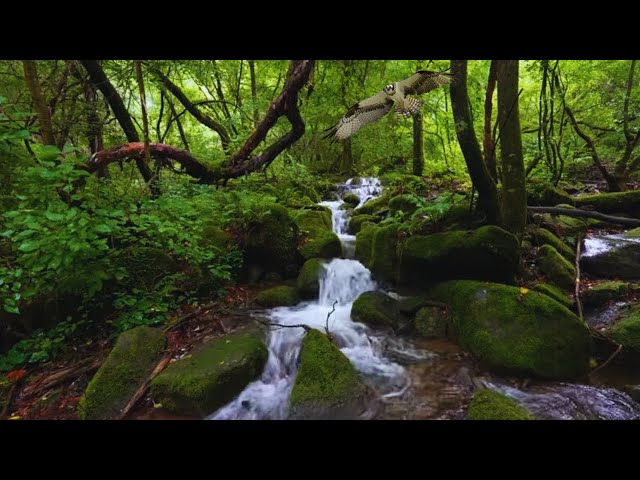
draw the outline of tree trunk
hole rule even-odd
[[[519,60],[499,60],[497,67],[498,101],[498,121],[501,127],[500,136],[500,141],[502,168],[502,223],[505,229],[519,237],[524,231],[526,223],[526,204],[525,171],[523,156],[519,116],[518,99],[519,95],[518,90]]]
[[[496,164],[495,147],[492,134],[492,118],[493,96],[496,84],[497,74],[496,72],[497,60],[491,60],[490,68],[485,96],[484,113],[484,136],[483,141],[485,162],[490,173],[494,181],[498,181],[497,169]]]
[[[423,135],[423,120],[422,113],[418,112],[413,117],[413,175],[422,176],[424,168],[424,158]]]
[[[467,91],[467,60],[451,60],[451,70],[456,80],[450,84],[450,92],[453,115],[456,126],[456,134],[472,181],[478,192],[478,208],[486,214],[488,224],[500,224],[500,210],[497,195],[496,185],[489,172],[484,160],[474,129],[469,104],[469,99]]]
[[[50,113],[46,102],[43,95],[38,77],[36,64],[34,60],[23,60],[24,77],[30,92],[40,127],[40,134],[44,145],[56,145],[54,137]]]
[[[103,95],[106,99],[117,120],[124,132],[128,142],[139,142],[140,140],[138,133],[121,97],[111,83],[97,60],[80,60],[80,62],[88,73],[92,82],[95,86]],[[142,158],[136,158],[136,164],[143,178],[148,184],[152,179],[153,175],[148,165],[144,162]]]
[[[254,128],[258,124],[259,118],[258,110],[257,105],[257,90],[255,69],[254,60],[249,60],[250,77],[253,112]]]
[[[144,147],[144,162],[148,168],[151,163],[151,159],[149,145],[149,134],[148,115],[146,103],[146,98],[141,61],[139,60],[134,60],[134,66],[136,74],[136,79],[138,84],[143,125]],[[157,175],[155,173],[148,182],[149,183],[149,187],[154,197],[158,197],[160,193]]]
[[[86,134],[89,151],[93,154],[104,149],[103,138],[103,127],[98,114],[98,107],[97,103],[98,97],[96,87],[89,81],[84,81],[84,99],[88,106]],[[96,173],[98,177],[109,178],[109,173],[107,167],[99,169]]]

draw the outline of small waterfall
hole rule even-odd
[[[320,283],[319,300],[312,302],[304,302],[294,307],[281,307],[270,310],[266,315],[270,321],[286,325],[305,324],[320,330],[324,330],[329,312],[336,301],[335,310],[329,318],[329,328],[342,351],[365,377],[384,385],[383,394],[402,388],[406,383],[403,367],[385,358],[381,353],[378,339],[365,325],[353,322],[350,317],[351,307],[356,298],[363,292],[376,289],[376,283],[371,277],[371,272],[356,260],[344,259],[334,259],[325,264]],[[281,328],[270,332],[268,342],[269,356],[267,364],[260,379],[252,383],[234,400],[211,415],[209,419],[286,419],[288,414],[288,401],[297,369],[297,361],[304,332],[301,328]],[[362,178],[357,186],[350,180],[338,188],[344,193],[353,192],[360,196],[362,204],[382,193],[378,179]],[[341,208],[342,200],[320,203],[332,209],[333,229],[345,243],[356,237],[346,234],[349,214]]]

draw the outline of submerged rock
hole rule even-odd
[[[442,308],[433,306],[426,306],[419,309],[415,316],[414,327],[417,334],[424,338],[443,338],[447,336],[448,316],[444,313]]]
[[[363,323],[375,327],[389,327],[396,328],[401,325],[402,319],[399,308],[398,301],[379,291],[370,291],[362,294],[354,301],[351,311],[351,317],[354,321]]]
[[[582,321],[564,306],[547,296],[537,292],[494,283],[462,280],[441,283],[430,291],[432,297],[451,305],[453,332],[461,346],[467,349],[490,368],[502,371],[553,379],[576,378],[588,373],[591,348],[590,332]]]
[[[260,376],[268,357],[268,352],[261,333],[258,329],[233,333],[208,342],[200,346],[188,356],[171,364],[151,382],[150,389],[152,397],[156,403],[161,403],[162,407],[178,414],[204,417],[230,401],[244,389],[248,383]]]
[[[296,284],[300,297],[304,299],[317,299],[319,294],[320,282],[320,278],[324,271],[324,265],[320,259],[312,258],[305,262],[299,273]]]
[[[526,408],[522,407],[518,402],[494,390],[488,389],[481,389],[476,391],[470,404],[468,409],[467,416],[468,420],[532,420],[534,419]]]
[[[357,419],[366,409],[366,389],[357,372],[349,360],[331,341],[327,336],[318,330],[313,329],[304,336],[300,353],[299,367],[290,397],[290,419]]]
[[[575,267],[570,263],[552,246],[547,244],[539,248],[538,253],[538,266],[550,282],[562,288],[568,289],[575,285],[576,273]]]
[[[106,360],[89,383],[78,406],[78,414],[81,419],[116,419],[137,390],[148,378],[157,364],[164,349],[166,341],[164,333],[159,330],[144,326],[140,326],[125,332],[120,335]]]

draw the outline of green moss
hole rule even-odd
[[[244,250],[245,256],[245,265],[260,265],[267,271],[275,271],[283,275],[287,266],[297,262],[297,244],[298,228],[289,215],[288,211],[284,206],[277,204],[265,204],[260,212],[256,212],[256,218],[249,223],[246,230]]]
[[[332,221],[331,212],[328,208],[324,207],[320,210],[316,209],[303,209],[297,212],[294,217],[294,220],[301,232],[314,233],[319,230],[323,231],[327,230],[332,231]]]
[[[125,268],[131,277],[145,289],[150,289],[161,279],[165,276],[178,272],[181,268],[167,253],[160,249],[149,247],[136,247],[125,248],[121,253],[117,261],[117,265]]]
[[[542,199],[541,205],[548,206],[555,206],[559,204],[563,204],[574,205],[575,203],[574,197],[570,196],[567,192],[557,187],[552,186],[548,186],[543,190],[541,201]]]
[[[533,289],[550,297],[568,308],[571,308],[575,302],[571,297],[555,286],[553,285],[543,283],[541,284],[536,284]]]
[[[378,227],[372,225],[363,226],[363,227],[356,235],[355,258],[361,262],[364,265],[368,267],[371,260],[371,255],[373,239]]]
[[[398,276],[397,272],[398,262],[397,252],[398,232],[398,225],[390,225],[375,229],[371,245],[371,255],[368,267],[377,278],[387,281],[396,281]]]
[[[320,259],[312,258],[305,262],[299,273],[296,286],[301,297],[305,299],[317,299],[319,294],[319,283],[320,277],[324,271],[324,265]]]
[[[575,252],[565,243],[555,235],[546,229],[537,227],[534,227],[529,230],[528,234],[532,241],[533,245],[538,246],[546,245],[547,244],[552,246],[569,261],[575,261]]]
[[[448,321],[447,317],[443,312],[441,308],[432,306],[425,306],[416,312],[415,323],[415,329],[418,335],[425,338],[442,338],[447,336],[447,327]]]
[[[359,196],[353,193],[346,193],[342,198],[343,201],[351,207],[354,208],[360,203],[360,199]]]
[[[575,285],[576,273],[575,267],[559,254],[557,250],[552,245],[543,245],[538,251],[538,264],[540,269],[550,282],[562,288],[571,288]]]
[[[260,376],[268,357],[268,352],[260,332],[252,330],[233,333],[208,342],[202,345],[189,356],[171,364],[151,382],[150,389],[152,397],[156,403],[161,403],[163,407],[179,414],[205,417],[230,401],[242,391],[248,383]]]
[[[141,326],[125,332],[118,337],[116,344],[103,364],[89,383],[78,406],[78,414],[81,419],[109,419],[118,417],[122,409],[131,398],[135,392],[147,379],[155,367],[165,346],[165,337],[163,332],[146,326]]]
[[[602,304],[624,296],[629,292],[629,285],[627,282],[617,281],[601,281],[591,285],[589,289],[582,294],[582,300],[584,304]]]
[[[530,413],[513,399],[493,390],[486,389],[477,390],[468,408],[467,417],[470,420],[534,420]]]
[[[615,323],[607,332],[610,337],[625,348],[637,351],[640,351],[640,305],[636,305],[627,312],[625,313],[624,317]]]
[[[338,258],[342,256],[342,245],[338,236],[334,233],[330,231],[324,231],[326,232],[317,233],[299,248],[300,253],[304,259],[317,258],[331,259],[332,258]]]
[[[291,306],[296,305],[299,301],[298,293],[295,288],[283,285],[264,290],[256,295],[255,299],[256,303],[264,307],[271,308],[282,306]]]
[[[397,328],[401,323],[401,319],[398,302],[382,292],[376,291],[362,293],[354,302],[351,311],[351,317],[355,322],[359,322],[376,327],[390,327]]]
[[[202,238],[200,242],[201,245],[210,245],[222,250],[226,249],[233,243],[230,235],[218,226],[214,224],[207,224],[202,227],[201,236]]]
[[[371,222],[376,223],[380,220],[379,217],[372,215],[368,215],[355,215],[350,218],[349,225],[348,229],[350,234],[357,234],[361,229],[363,222]]]
[[[453,331],[461,346],[467,349],[490,368],[504,371],[553,379],[567,379],[580,377],[588,371],[591,343],[589,331],[583,322],[564,306],[547,296],[534,291],[523,292],[517,287],[485,282],[463,280],[440,283],[430,291],[431,296],[451,306]]]
[[[412,317],[422,308],[428,306],[432,305],[432,299],[425,295],[421,295],[417,296],[412,296],[400,299],[398,302],[399,311],[403,314]]]
[[[399,279],[401,283],[424,285],[443,279],[458,278],[470,278],[492,280],[513,283],[519,262],[519,245],[515,236],[496,226],[486,226],[473,231],[453,231],[424,236],[414,236],[409,238],[401,249],[399,271]]]
[[[604,213],[626,213],[633,216],[640,216],[640,190],[634,190],[625,192],[611,193],[604,193],[593,195],[586,195],[575,198],[575,205],[580,208],[587,206],[593,207],[594,210]]]
[[[300,352],[299,367],[290,397],[291,417],[296,418],[329,418],[334,419],[355,417],[359,412],[359,404],[364,396],[365,390],[357,372],[349,360],[330,340],[327,336],[318,330],[314,329],[305,334]]]
[[[360,207],[354,210],[354,215],[370,214],[371,215],[379,213],[383,210],[386,209],[390,199],[389,195],[385,194],[380,197],[370,200]]]
[[[584,220],[563,215],[553,215],[546,213],[539,216],[542,220],[541,225],[545,228],[558,233],[563,236],[574,236],[578,234],[586,232],[588,228],[588,223]]]
[[[388,204],[389,208],[389,214],[393,216],[399,211],[402,211],[405,215],[410,215],[416,211],[418,207],[415,202],[415,195],[409,194],[404,194],[402,195],[398,195],[390,199]]]

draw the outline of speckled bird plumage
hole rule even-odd
[[[328,133],[322,138],[332,138],[332,143],[338,140],[344,140],[355,134],[361,128],[379,119],[388,113],[394,104],[397,117],[408,118],[414,115],[419,111],[423,104],[422,100],[407,96],[424,94],[442,85],[449,84],[452,80],[452,74],[448,73],[421,70],[409,77],[396,83],[387,85],[377,94],[359,102],[350,107],[344,116],[333,126],[326,130]]]

